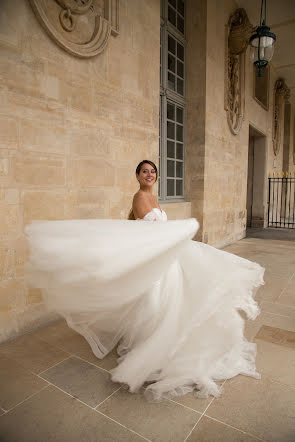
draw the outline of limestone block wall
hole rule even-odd
[[[93,59],[80,59],[70,55],[55,44],[48,36],[38,22],[27,0],[2,0],[0,11],[0,235],[0,341],[34,327],[55,317],[45,311],[40,292],[26,287],[24,268],[28,252],[24,234],[25,225],[35,219],[126,218],[131,205],[132,196],[138,187],[133,173],[136,165],[143,158],[158,160],[159,64],[160,34],[160,0],[120,0],[120,31],[117,37],[111,36],[105,51]],[[186,134],[185,201],[162,205],[171,219],[193,216],[200,221],[200,230],[195,238],[220,247],[245,236],[246,223],[249,128],[265,136],[264,180],[270,172],[283,170],[283,149],[275,158],[272,144],[273,88],[278,76],[274,69],[270,70],[269,110],[265,110],[253,97],[253,67],[246,53],[245,110],[242,128],[236,136],[230,132],[224,107],[225,93],[225,24],[237,7],[234,0],[187,0],[186,93]],[[294,102],[290,108],[290,135],[289,170],[295,172],[293,154],[295,122]]]
[[[169,220],[186,219],[191,217],[191,202],[187,202],[185,201],[183,202],[177,202],[161,203],[161,205],[162,209],[166,212]]]
[[[158,127],[160,20],[160,0],[120,0],[120,34],[116,37],[111,37],[107,48],[103,53],[92,59],[80,59],[70,55],[55,44],[44,31],[37,20],[27,0],[2,0],[0,14],[0,63],[1,67],[0,98],[0,266],[0,341],[13,336],[52,318],[44,309],[40,293],[27,287],[24,276],[24,265],[27,255],[24,227],[33,219],[110,218],[126,218],[131,204],[132,196],[137,187],[134,172],[137,163],[145,157],[157,161],[158,151]]]

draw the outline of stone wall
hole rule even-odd
[[[80,59],[69,54],[57,46],[42,29],[27,0],[2,0],[0,14],[0,63],[1,69],[0,98],[0,309],[0,340],[17,335],[55,317],[45,312],[40,291],[27,288],[23,269],[28,253],[23,227],[34,219],[126,218],[131,205],[132,196],[138,187],[133,173],[136,164],[144,158],[158,160],[159,69],[160,31],[160,0],[120,0],[120,31],[118,36],[111,36],[104,52],[91,59]],[[225,110],[225,66],[226,23],[237,6],[233,0],[187,0],[186,94],[187,106],[185,185],[185,201],[168,203],[163,206],[171,219],[195,216],[201,224],[197,239],[219,247],[239,239],[245,235],[247,212],[247,189],[249,134],[253,136],[252,142],[262,149],[260,182],[267,182],[267,174],[283,170],[283,147],[275,158],[272,142],[273,89],[278,76],[274,69],[270,69],[269,109],[264,108],[253,98],[253,69],[247,49],[245,72],[245,114],[240,132],[236,136],[230,131]],[[293,157],[295,119],[294,102],[290,108],[290,130],[289,171],[295,172]],[[266,211],[266,189],[262,188],[262,204],[257,208],[258,218]]]
[[[24,265],[27,254],[26,243],[23,232],[25,225],[34,219],[109,218],[126,218],[131,205],[132,197],[137,188],[134,173],[135,165],[144,158],[158,160],[158,135],[160,0],[120,0],[120,34],[116,37],[110,37],[107,49],[101,54],[91,59],[80,59],[70,55],[55,44],[44,31],[37,20],[27,0],[2,0],[0,14],[0,54],[1,74],[0,97],[0,211],[0,341],[13,336],[52,318],[44,309],[40,293],[36,290],[28,289],[24,277]]]

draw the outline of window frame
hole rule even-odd
[[[185,159],[186,131],[186,70],[185,66],[186,62],[185,15],[184,18],[184,35],[178,29],[168,21],[168,4],[169,0],[161,0],[161,44],[160,48],[161,54],[160,94],[159,117],[159,185],[159,190],[158,195],[160,201],[184,201],[185,197],[185,168],[186,170]],[[172,197],[167,195],[167,144],[167,107],[169,102],[183,109],[183,158],[182,195],[176,196],[176,187],[174,187],[175,193]],[[168,38],[169,34],[177,42],[183,46],[184,50],[184,60],[183,95],[181,95],[171,89],[168,88]],[[177,69],[176,67],[175,77],[177,82]],[[186,6],[184,3],[184,15],[186,12]],[[177,181],[176,172],[173,180]],[[176,150],[175,152],[175,163],[176,161]],[[177,65],[177,56],[175,56]],[[176,139],[175,141],[175,150],[176,148]],[[175,125],[176,123],[176,115],[175,117]]]

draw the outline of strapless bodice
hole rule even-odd
[[[146,214],[142,220],[147,221],[160,221],[164,222],[167,221],[167,215],[165,211],[158,208],[153,208],[151,211]]]

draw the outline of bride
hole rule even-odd
[[[157,199],[153,194],[153,187],[157,179],[157,168],[153,162],[144,159],[137,167],[136,176],[140,187],[134,198],[129,220],[92,220],[36,221],[26,227],[31,253],[27,268],[31,284],[42,289],[47,308],[57,312],[67,320],[68,325],[85,337],[97,357],[102,358],[118,345],[118,366],[111,371],[112,381],[128,384],[130,392],[135,392],[146,383],[145,394],[148,399],[160,400],[184,394],[194,389],[197,397],[217,396],[221,392],[216,382],[242,374],[259,378],[255,368],[256,345],[247,341],[243,336],[244,322],[240,314],[242,310],[253,320],[259,312],[258,307],[253,298],[254,291],[262,284],[264,270],[257,264],[199,242],[191,241],[199,226],[195,219],[167,221],[167,215],[159,206]]]

